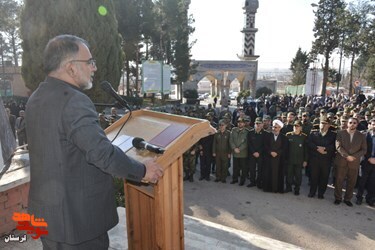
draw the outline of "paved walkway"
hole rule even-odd
[[[216,249],[229,250],[234,249],[238,250],[267,249],[273,250],[282,249],[288,249],[292,250],[297,249],[301,249],[290,244],[264,237],[231,228],[185,215],[184,219],[185,235],[185,249]],[[116,227],[109,231],[110,243],[110,249],[115,250],[123,250],[127,249],[126,221],[125,208],[118,207],[118,213],[120,218],[120,222]],[[1,238],[0,245],[0,249],[5,250],[19,250],[17,249],[38,250],[43,248],[40,240],[34,240],[29,236],[25,243],[13,242],[5,243],[3,238]],[[17,236],[23,233],[16,231],[13,234]]]

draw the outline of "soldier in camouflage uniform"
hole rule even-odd
[[[194,179],[193,177],[196,169],[196,149],[197,149],[196,145],[193,145],[191,148],[186,151],[183,155],[183,166],[185,174],[184,178],[184,182],[186,180],[188,180],[193,183]]]
[[[299,195],[299,192],[302,180],[302,168],[307,166],[308,151],[307,148],[307,135],[302,132],[302,125],[301,121],[296,120],[293,125],[293,131],[286,134],[288,141],[288,147],[287,170],[287,181],[286,188],[285,192],[291,192],[293,183],[295,185],[294,192],[295,195]]]
[[[270,133],[272,132],[272,126],[271,122],[272,124],[271,117],[268,115],[264,115],[263,118],[263,130]]]
[[[245,127],[245,124],[243,118],[238,118],[238,127],[234,127],[231,132],[230,139],[230,145],[232,150],[233,156],[233,178],[231,184],[237,183],[240,176],[240,181],[239,186],[243,186],[248,175],[248,160],[247,162],[248,154],[248,145],[247,141],[248,137],[248,131]]]

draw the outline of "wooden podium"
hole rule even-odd
[[[140,110],[133,112],[130,118],[123,128],[114,142],[115,144],[120,142],[120,146],[126,154],[142,162],[153,157],[157,156],[157,162],[164,168],[164,174],[162,179],[155,185],[131,183],[126,180],[124,185],[127,226],[128,244],[129,249],[171,249],[175,250],[180,249],[184,249],[183,186],[183,163],[182,154],[202,138],[210,134],[215,133],[215,129],[211,127],[209,122],[204,120],[144,110]],[[133,137],[138,137],[142,138],[147,142],[166,149],[163,155],[157,155],[145,150],[138,150],[130,146]],[[106,129],[105,131],[109,139],[113,139],[129,115],[128,114]]]

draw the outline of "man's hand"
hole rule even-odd
[[[239,152],[240,154],[240,149],[239,148],[235,148],[234,151],[234,152],[238,154]]]
[[[302,164],[305,169],[307,165],[307,164],[306,160],[305,162],[304,160],[303,164]]]
[[[276,157],[278,154],[275,152],[271,152],[271,156],[274,157]]]
[[[216,157],[216,153],[213,153],[213,157]]]
[[[370,157],[368,160],[369,163],[371,164],[375,164],[375,157]]]
[[[163,175],[163,168],[157,163],[155,162],[156,158],[152,158],[154,159],[150,159],[144,162],[144,164],[146,168],[146,173],[143,179],[143,181],[153,183],[155,184]]]
[[[355,160],[356,158],[352,156],[348,156],[346,157],[347,161],[351,162]]]
[[[259,153],[258,152],[254,152],[253,155],[256,159],[257,158],[259,157]]]

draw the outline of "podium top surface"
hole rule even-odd
[[[112,141],[120,129],[119,135],[114,142],[115,146],[121,144],[120,148],[130,156],[142,162],[147,159],[156,155],[145,150],[138,150],[132,147],[131,141],[135,137],[143,138],[147,142],[160,147],[166,149],[165,153],[158,156],[164,164],[168,164],[172,162],[202,138],[216,132],[207,120],[204,120],[146,110],[133,111],[129,119],[122,129],[121,128],[124,122],[128,119],[129,113],[127,114],[105,130],[108,138]]]

